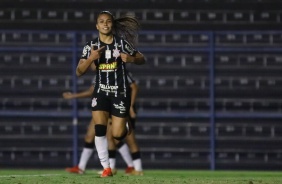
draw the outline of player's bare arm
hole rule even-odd
[[[135,118],[136,118],[136,114],[134,110],[134,106],[137,96],[138,91],[138,87],[136,83],[134,81],[133,84],[132,82],[130,86],[131,88],[131,102],[130,109],[129,114],[130,112],[130,117]]]
[[[76,69],[76,75],[79,76],[83,75],[88,69],[93,62],[94,61],[100,58],[101,55],[104,50],[105,47],[104,46],[100,48],[96,50],[95,51],[92,47],[91,50],[91,52],[89,57],[86,59],[80,59],[78,65]]]
[[[69,99],[80,98],[91,97],[92,94],[94,90],[94,86],[92,84],[89,88],[89,89],[86,90],[81,92],[75,93],[70,92],[68,91],[69,92],[64,92],[62,95],[64,99]]]

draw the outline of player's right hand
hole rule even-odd
[[[89,58],[91,58],[91,60],[94,60],[92,61],[99,59],[104,51],[105,50],[105,46],[103,46],[99,48],[95,50],[94,51],[94,47],[91,48],[91,52]]]

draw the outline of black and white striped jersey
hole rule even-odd
[[[104,44],[106,43],[101,42],[99,38],[97,38],[87,43],[84,47],[81,58],[86,60],[89,56],[91,51],[91,47],[94,47],[94,51],[95,50],[105,45],[105,49],[102,53],[101,57],[97,60],[94,61],[96,66],[96,74],[95,89],[95,93],[102,93],[108,96],[126,96],[130,93],[130,89],[128,80],[127,75],[126,64],[121,60],[120,53],[122,52],[134,56],[138,51],[125,40],[115,35],[114,36],[113,43],[109,44]]]
[[[135,83],[135,81],[133,77],[132,73],[127,70],[127,79],[130,86],[132,83]],[[95,76],[92,81],[92,85],[94,85],[95,87],[96,77],[97,76]]]

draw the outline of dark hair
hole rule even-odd
[[[118,18],[115,18],[111,12],[107,11],[103,11],[98,14],[97,19],[102,14],[106,14],[110,15],[113,21],[113,34],[115,34],[123,38],[128,41],[128,42],[134,46],[136,46],[136,45],[138,41],[138,32],[140,28],[140,24],[135,16],[129,15],[125,15]]]

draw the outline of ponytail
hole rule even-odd
[[[114,20],[114,34],[115,34],[123,38],[129,42],[129,43],[135,47],[138,42],[138,32],[140,28],[140,24],[136,18],[136,17],[128,15],[125,15],[125,16],[115,19]]]
[[[121,37],[127,41],[133,46],[136,47],[136,46],[138,42],[138,32],[140,29],[140,24],[136,17],[135,17],[131,15],[125,15],[121,17],[117,18],[115,18],[111,12],[107,11],[101,11],[97,17],[102,14],[107,14],[111,16],[113,21],[113,34],[115,34],[120,37]]]

